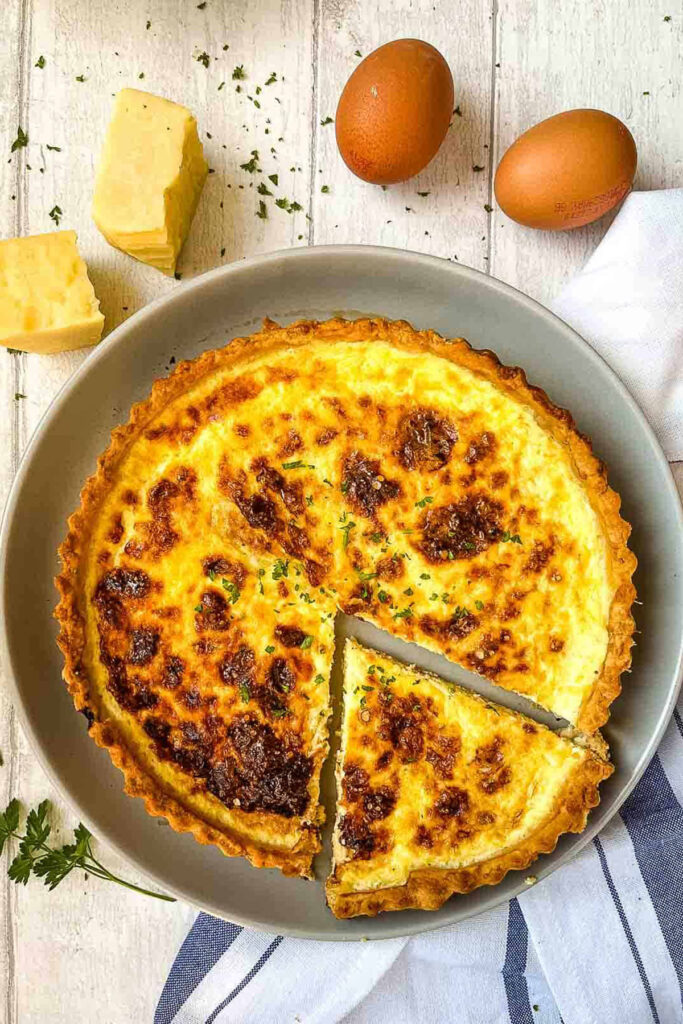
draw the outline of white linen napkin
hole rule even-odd
[[[346,943],[319,943],[258,933],[200,914],[174,962],[157,1008],[154,1024],[336,1024],[444,1024],[642,1024],[683,1022],[683,703],[681,699],[657,754],[619,814],[572,862],[511,903],[454,927],[409,939]],[[683,458],[683,191],[679,190],[631,194],[586,267],[563,291],[553,309],[592,343],[623,379],[647,415],[671,461]]]
[[[683,188],[649,192],[634,192],[627,198],[608,232],[583,269],[564,289],[552,306],[554,312],[577,330],[603,357],[626,385],[646,415],[670,461],[683,460]]]

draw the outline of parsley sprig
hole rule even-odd
[[[91,844],[92,836],[88,829],[80,822],[74,831],[74,842],[55,848],[47,844],[53,829],[48,820],[50,805],[47,799],[27,813],[23,834],[19,829],[21,807],[18,799],[12,799],[0,817],[0,855],[6,845],[12,841],[18,842],[18,849],[8,868],[8,875],[15,883],[26,885],[32,875],[41,878],[51,891],[65,879],[74,869],[79,869],[90,875],[115,883],[133,891],[169,902],[175,902],[174,897],[142,888],[113,874],[94,855]]]

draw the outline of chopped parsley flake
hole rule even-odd
[[[420,579],[424,580],[428,580],[431,578],[429,573],[424,573],[420,574]]]
[[[301,643],[300,647],[304,650],[308,649],[312,646],[313,642],[313,636],[309,634],[305,636]]]
[[[475,600],[475,607],[476,607],[478,611],[483,611],[485,606],[483,602],[479,600]]]
[[[61,152],[61,147],[46,144],[46,148],[48,151],[52,151]]]
[[[207,69],[210,65],[210,56],[205,51],[196,56],[195,60],[200,63]]]
[[[325,194],[329,194],[330,193],[330,189],[328,185],[323,185],[321,188],[321,193]]]
[[[24,393],[15,392],[14,398],[16,402],[17,401],[24,399],[27,397]]]
[[[194,609],[195,612],[200,614],[203,613],[204,609],[202,604],[198,604]]]
[[[316,467],[311,464],[307,464],[300,460],[294,460],[294,461],[282,463],[282,468],[286,470],[296,469],[303,468],[313,469]]]
[[[258,150],[252,150],[250,160],[244,163],[240,164],[240,168],[250,173],[256,173],[261,171],[260,167],[258,165],[259,155]]]
[[[55,205],[49,213],[49,217],[54,221],[55,225],[59,226],[60,220],[63,214],[63,212],[59,206]]]
[[[40,55],[34,66],[40,69],[44,69],[46,62],[45,57],[42,55]]]
[[[261,568],[258,571],[259,583],[258,581],[259,591],[262,596],[264,593],[264,589],[262,579],[265,574],[265,569]]]
[[[266,653],[271,654],[275,651],[275,647],[273,645],[270,645],[266,646],[265,651]]]
[[[407,607],[398,612],[394,613],[394,619],[407,619],[412,617],[413,613],[411,607]]]
[[[289,560],[277,559],[273,567],[272,574],[272,580],[279,580],[284,577],[288,577],[289,571]]]
[[[279,186],[278,185],[279,180],[277,172],[273,174],[269,175],[268,178],[275,186]]]
[[[12,144],[11,148],[11,152],[14,152],[19,149],[27,146],[29,139],[27,134],[19,125],[17,132],[17,137]]]
[[[508,542],[515,543],[521,545],[523,543],[519,535],[520,534],[512,534],[507,531],[504,531],[501,537],[501,542]]]
[[[268,188],[263,181],[258,185],[257,190],[258,194],[266,196],[272,196],[273,194]]]
[[[314,681],[315,685],[319,685],[323,683],[324,681],[324,677],[320,674],[319,674],[315,676]]]
[[[379,590],[377,596],[381,603],[385,604],[390,603],[391,599],[389,594],[383,590]]]
[[[248,685],[245,681],[239,684],[239,692],[243,703],[248,703],[250,699],[250,690]]]
[[[75,80],[81,83],[85,82],[85,76],[82,74],[78,76],[77,75]]]
[[[340,527],[342,533],[344,534],[343,541],[343,547],[344,549],[348,548],[350,532],[356,526],[355,522],[351,521]]]
[[[261,219],[267,219],[267,209],[265,204],[263,200],[259,201],[259,207],[255,215]]]
[[[268,78],[265,83],[266,87],[276,82],[277,80],[277,76],[275,72],[271,72],[270,76]]]
[[[329,116],[326,117],[320,121],[321,126],[325,126],[329,124],[333,123],[333,119]]]
[[[240,596],[239,588],[231,581],[223,577],[221,581],[223,588],[229,593],[231,603],[234,604],[239,600]]]
[[[425,508],[427,504],[431,504],[434,500],[432,496],[427,496],[415,502],[415,507]]]
[[[382,534],[378,532],[374,532],[370,535],[370,539],[375,543],[379,543],[382,539]]]
[[[233,69],[232,76],[232,80],[244,80],[247,76],[245,71],[243,65],[238,65]]]

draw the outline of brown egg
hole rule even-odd
[[[453,81],[449,67],[442,55],[432,45],[416,39],[401,39],[381,46],[362,61],[348,80],[340,98],[335,118],[337,143],[343,159],[351,171],[363,180],[377,184],[390,184],[406,180],[424,168],[436,154],[446,134],[453,108]]]
[[[507,215],[525,226],[553,230],[565,230],[581,226],[596,220],[620,202],[630,190],[636,169],[637,153],[634,139],[625,125],[611,114],[595,109],[576,109],[553,116],[529,129],[512,144],[499,163],[495,178],[495,195],[500,206]]]

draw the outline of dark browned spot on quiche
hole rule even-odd
[[[381,721],[379,731],[380,738],[390,743],[396,753],[403,762],[412,762],[418,760],[424,752],[424,738],[415,700],[407,698],[396,698],[389,690],[383,690],[377,698],[381,708]]]
[[[526,722],[523,725],[523,731],[529,734],[534,734],[538,731],[536,727],[530,723]]]
[[[393,810],[396,804],[396,795],[388,786],[381,786],[374,789],[369,789],[362,798],[362,808],[364,816],[368,821],[372,822],[385,819]]]
[[[224,631],[229,628],[228,603],[223,594],[216,590],[207,590],[202,593],[195,617],[195,626],[197,630]]]
[[[247,377],[242,377],[225,383],[213,391],[204,401],[204,405],[207,412],[216,414],[256,397],[262,389],[262,385]]]
[[[378,509],[389,501],[396,498],[402,492],[399,483],[386,479],[380,470],[380,464],[378,460],[367,458],[357,451],[352,451],[344,460],[342,476],[342,489],[348,502],[356,513],[373,519]]]
[[[554,546],[552,542],[547,544],[540,541],[535,541],[533,549],[523,567],[523,571],[527,573],[538,573],[547,565],[554,552]]]
[[[387,750],[378,757],[376,764],[376,769],[380,771],[384,770],[391,762],[393,758],[393,751]]]
[[[419,548],[429,561],[438,562],[448,559],[470,558],[482,552],[499,539],[502,533],[501,526],[502,505],[483,494],[471,494],[454,503],[429,509],[424,513],[420,524],[422,537]]]
[[[426,849],[431,849],[433,845],[433,840],[431,832],[423,825],[419,825],[416,832],[415,839],[416,844]]]
[[[386,557],[379,560],[376,565],[376,570],[378,578],[383,581],[388,581],[400,579],[404,574],[404,561],[397,555]]]
[[[456,737],[436,736],[435,745],[427,749],[425,759],[434,769],[436,773],[444,779],[452,777],[456,759],[460,749],[460,740]]]
[[[234,432],[241,437],[245,437],[249,436],[251,432],[251,428],[248,424],[238,423],[233,428]]]
[[[214,761],[207,788],[224,802],[248,811],[260,810],[273,812],[289,818],[304,813],[309,802],[308,785],[312,772],[312,761],[296,749],[290,749],[273,731],[269,725],[245,716],[237,719],[228,727],[227,734],[237,758],[231,757],[226,750],[224,759]]]
[[[272,660],[269,672],[269,678],[272,688],[279,694],[287,693],[293,689],[296,677],[290,665],[284,657],[277,657]]]
[[[339,842],[346,849],[350,851],[355,859],[368,859],[375,851],[377,843],[377,837],[364,817],[359,813],[347,813],[342,817],[339,828]]]
[[[494,793],[509,783],[512,777],[510,769],[504,762],[502,737],[496,736],[492,742],[477,748],[474,759],[480,776],[479,787],[488,794]]]
[[[233,653],[222,661],[218,668],[220,677],[226,684],[233,685],[241,689],[246,686],[250,694],[255,677],[255,653],[249,646],[243,644]]]
[[[136,493],[130,489],[126,489],[123,493],[122,500],[125,504],[130,506],[134,506],[138,504],[138,497]]]
[[[113,517],[107,538],[112,544],[119,544],[123,536],[124,529],[121,515],[119,513]]]
[[[141,570],[132,570],[119,567],[111,570],[102,577],[95,590],[93,601],[98,612],[104,621],[110,626],[116,629],[124,629],[127,619],[123,602],[127,600],[140,600],[147,596],[151,587],[151,582],[149,576]]]
[[[132,630],[130,638],[130,645],[128,653],[128,662],[135,665],[146,665],[154,658],[157,652],[160,636],[157,631],[149,627],[140,627]]]
[[[258,458],[253,461],[251,468],[256,474],[257,481],[265,491],[278,495],[289,512],[293,515],[301,515],[304,510],[304,502],[301,482],[297,480],[286,480],[282,473],[270,466],[265,458]]]
[[[162,675],[159,681],[160,685],[168,689],[172,690],[178,687],[182,681],[184,673],[184,662],[179,656],[172,655],[166,658]]]
[[[491,477],[491,484],[492,488],[498,490],[505,486],[508,480],[508,476],[507,472],[500,470],[493,473]]]
[[[252,528],[259,529],[268,535],[272,535],[281,527],[282,523],[277,513],[276,505],[272,499],[265,495],[257,493],[249,497],[237,490],[234,495],[235,503],[247,522]]]
[[[300,648],[308,635],[303,630],[296,626],[281,624],[275,626],[274,634],[276,639],[286,648]]]
[[[338,435],[338,431],[332,428],[325,428],[316,436],[316,444],[322,447],[326,446]]]
[[[284,458],[290,456],[303,449],[303,442],[301,437],[297,431],[290,429],[285,437],[280,443],[278,450],[278,454]]]
[[[348,802],[353,803],[360,800],[369,787],[369,777],[367,771],[355,762],[348,762],[344,767],[344,772],[342,785],[344,797]]]
[[[438,815],[447,818],[458,818],[463,816],[469,809],[469,797],[467,791],[455,786],[447,788],[441,792],[434,805],[434,809]]]
[[[465,463],[469,465],[473,465],[481,461],[495,452],[497,445],[495,434],[490,431],[485,431],[480,435],[475,437],[470,440],[464,458]]]
[[[408,470],[420,469],[427,471],[439,470],[447,464],[451,456],[453,447],[458,438],[458,432],[454,424],[448,419],[440,415],[432,409],[418,408],[407,414],[400,421],[397,433],[397,447],[395,453],[402,466]]]
[[[421,616],[419,625],[427,635],[444,637],[453,640],[463,639],[475,630],[479,624],[478,618],[467,610],[457,609],[452,616],[444,620],[440,620],[430,615]]]
[[[243,586],[247,576],[247,570],[242,564],[218,554],[205,557],[202,561],[202,568],[205,575],[211,577],[219,576],[228,578],[240,588]]]
[[[551,652],[556,653],[560,652],[564,649],[565,641],[559,637],[555,636],[551,636],[549,640],[549,648]]]

